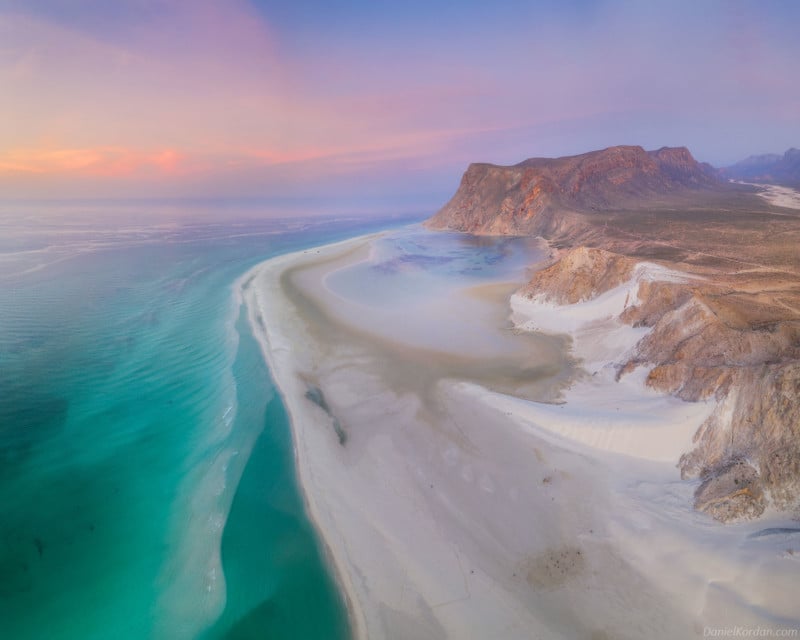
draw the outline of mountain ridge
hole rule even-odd
[[[757,182],[763,182],[793,187],[800,187],[800,149],[790,148],[783,154],[768,154],[752,155],[741,161],[720,170],[721,175],[727,178]]]
[[[666,147],[646,152],[641,146],[621,145],[582,154],[557,158],[531,158],[510,166],[478,163],[470,164],[454,197],[426,223],[432,228],[447,228],[479,234],[539,234],[553,222],[553,215],[560,211],[591,212],[634,206],[691,191],[724,189],[725,185],[711,165],[697,162],[686,147]]]

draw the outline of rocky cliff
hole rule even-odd
[[[704,278],[684,281],[641,281],[636,297],[619,317],[623,323],[650,329],[619,368],[618,378],[643,365],[648,368],[647,386],[689,401],[716,399],[716,409],[697,431],[692,450],[686,452],[678,462],[682,477],[702,479],[695,495],[695,507],[722,521],[761,516],[768,504],[800,514],[800,306],[800,281],[782,272],[763,271],[711,278],[707,269]],[[521,293],[530,297],[543,295],[554,303],[571,304],[594,297],[629,280],[637,261],[605,250],[578,247],[564,252],[551,266],[537,272]]]
[[[638,146],[617,146],[576,156],[557,158],[533,158],[512,166],[499,166],[488,164],[472,164],[467,170],[455,195],[427,224],[430,228],[451,229],[482,234],[542,234],[553,230],[567,212],[590,212],[635,207],[644,202],[650,202],[697,190],[719,189],[723,186],[714,169],[707,165],[698,163],[686,148],[664,148],[649,152]]]
[[[579,247],[568,252],[556,263],[535,273],[532,279],[521,291],[522,295],[533,296],[544,291],[550,301],[559,304],[572,304],[593,298],[623,283],[631,277],[636,262],[628,258],[600,249],[583,247]]]
[[[640,287],[638,304],[624,312],[622,321],[653,328],[639,343],[621,374],[638,364],[650,367],[647,385],[689,401],[713,397],[718,401],[715,410],[695,434],[694,448],[683,455],[678,463],[683,477],[703,479],[695,495],[695,506],[722,521],[760,515],[770,502],[779,509],[796,511],[800,505],[800,318],[797,312],[800,290],[775,273],[770,291],[763,276],[758,284],[741,277],[735,282],[706,280],[702,285],[662,283]]]

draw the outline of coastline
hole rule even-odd
[[[326,537],[319,507],[308,489],[310,485],[310,471],[304,463],[305,457],[301,455],[297,421],[302,418],[302,412],[295,403],[288,401],[290,394],[296,390],[291,383],[290,365],[284,360],[292,348],[278,333],[270,330],[271,324],[264,320],[263,309],[258,297],[259,293],[251,285],[256,278],[278,274],[290,264],[313,254],[330,253],[352,245],[356,246],[380,235],[373,233],[330,244],[318,249],[305,249],[271,258],[253,267],[240,277],[234,288],[241,291],[241,296],[246,305],[252,333],[259,345],[289,418],[296,472],[300,489],[313,526],[317,530],[319,543],[332,571],[334,580],[338,584],[347,612],[354,639],[366,638],[364,616],[348,573]]]
[[[756,551],[741,548],[741,536],[755,534],[764,524],[744,523],[723,531],[690,511],[686,497],[694,485],[674,481],[674,455],[708,406],[685,403],[645,389],[641,375],[631,373],[601,414],[591,411],[614,383],[611,364],[621,345],[634,344],[643,331],[609,324],[596,316],[582,342],[594,345],[591,354],[581,350],[581,324],[564,321],[564,309],[549,305],[554,328],[569,328],[579,354],[600,376],[574,380],[559,404],[539,404],[446,375],[426,390],[383,384],[369,352],[346,344],[350,329],[338,328],[329,343],[322,344],[286,295],[287,271],[295,273],[293,287],[329,311],[337,327],[348,319],[330,310],[338,302],[324,286],[331,272],[363,259],[372,235],[283,256],[258,265],[242,278],[249,318],[289,413],[300,485],[350,612],[354,637],[485,637],[502,629],[505,637],[559,637],[577,631],[629,638],[626,625],[651,624],[656,637],[697,636],[698,624],[735,619],[745,624],[769,621],[773,615],[740,607],[732,619],[728,608],[760,590],[774,595],[781,584],[792,586],[786,572],[792,563],[757,560],[771,570],[745,572]],[[697,598],[709,588],[708,576],[724,567],[730,589],[707,602],[702,614],[689,615]],[[634,428],[646,416],[658,437],[648,448]],[[657,531],[665,549],[655,553],[639,540],[642,530]],[[335,440],[330,419],[340,420],[349,434],[346,446]],[[626,402],[628,429],[618,429],[615,402]],[[515,323],[524,327],[525,306],[512,296]],[[325,389],[325,405],[307,401],[310,388]],[[792,618],[785,602],[778,602],[775,620]],[[369,434],[361,433],[385,415],[386,424]],[[405,540],[401,532],[413,521],[415,540]],[[684,429],[677,439],[671,425],[680,415]],[[598,348],[597,336],[611,339]],[[643,612],[633,616],[631,602]],[[676,521],[667,524],[662,510]]]

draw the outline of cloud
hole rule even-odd
[[[192,169],[185,156],[173,149],[163,149],[156,151],[144,151],[115,147],[99,147],[93,148],[19,149],[0,152],[0,175],[28,174],[59,175],[78,177],[134,177],[148,174],[153,175],[178,175],[191,173]]]
[[[481,3],[392,5],[391,12],[312,5],[275,24],[269,1],[258,10],[247,0],[91,0],[82,10],[66,0],[13,1],[0,15],[0,172],[4,188],[36,193],[51,185],[123,195],[173,190],[307,192],[347,181],[354,192],[364,186],[366,176],[404,189],[423,167],[453,178],[468,161],[514,162],[529,156],[580,152],[602,143],[688,144],[699,158],[736,160],[759,138],[779,146],[797,144],[800,89],[792,80],[800,45],[779,13],[717,2],[659,5],[611,2],[538,4],[510,2],[497,9]]]

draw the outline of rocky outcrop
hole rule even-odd
[[[652,326],[652,331],[638,344],[635,363],[652,363],[658,366],[651,373],[651,386],[673,393],[686,400],[693,401],[707,397],[723,386],[730,376],[720,376],[721,382],[712,389],[700,384],[695,377],[683,379],[680,373],[686,370],[687,363],[708,372],[713,372],[721,368],[735,368],[739,369],[790,360],[800,359],[800,324],[796,321],[776,321],[766,308],[763,316],[764,324],[739,324],[718,314],[710,285],[699,288],[673,284],[672,289],[684,288],[683,296],[676,295],[676,300],[689,297],[685,302],[667,311],[652,325],[638,321],[639,309],[635,306],[627,310],[622,318],[638,326]],[[717,294],[724,299],[726,294]]]
[[[649,386],[691,402],[714,397],[718,403],[713,413],[699,429],[694,437],[694,449],[684,454],[679,461],[682,478],[700,478],[704,481],[696,493],[696,506],[721,520],[759,515],[770,501],[779,509],[796,510],[800,504],[800,336],[800,320],[785,318],[786,314],[762,304],[761,317],[743,322],[739,316],[726,316],[724,312],[732,303],[725,298],[745,297],[742,293],[711,291],[707,288],[677,294],[675,301],[686,300],[663,315],[652,325],[653,329],[640,341],[627,369],[643,364],[652,367],[646,381]],[[741,460],[750,464],[747,486],[732,485],[726,479]],[[626,319],[636,321],[638,311],[635,307],[626,314]],[[722,495],[723,486],[730,488],[731,493]]]
[[[559,304],[572,304],[595,297],[627,281],[632,275],[635,261],[620,255],[599,249],[580,247],[565,253],[555,264],[536,272],[531,281],[521,290],[522,294],[530,297],[542,292],[547,292],[547,300]]]
[[[721,170],[722,175],[728,178],[757,182],[772,183],[795,187],[800,186],[800,149],[791,148],[782,155],[776,154],[766,154],[753,156]]]
[[[454,197],[427,223],[430,228],[456,230],[479,234],[494,234],[549,235],[572,212],[587,212],[627,207],[689,191],[724,188],[713,167],[697,162],[686,148],[664,148],[649,152],[638,146],[619,146],[575,156],[558,158],[533,158],[512,166],[473,164],[469,166]]]
[[[702,483],[695,494],[695,508],[708,513],[718,520],[725,522],[742,518],[752,518],[760,516],[765,511],[766,501],[760,484],[758,471],[744,460],[735,460]]]
[[[618,318],[625,323],[650,329],[619,368],[618,378],[641,366],[648,367],[647,386],[689,401],[716,399],[716,408],[695,434],[694,448],[683,455],[678,463],[683,479],[698,478],[702,481],[695,494],[695,507],[722,521],[759,516],[768,504],[791,511],[800,508],[800,319],[790,306],[774,304],[774,298],[800,303],[800,294],[792,289],[784,290],[784,278],[776,278],[777,288],[770,297],[764,295],[765,278],[759,277],[758,290],[747,280],[739,280],[736,287],[711,280],[688,277],[677,281],[641,280],[636,296]],[[637,261],[603,250],[580,247],[564,252],[555,263],[537,272],[521,292],[528,297],[539,296],[561,304],[573,304],[596,296],[631,279]]]
[[[707,479],[720,475],[734,460],[747,460],[755,469],[755,483],[767,493],[777,508],[797,512],[800,489],[800,412],[797,401],[800,390],[800,364],[794,361],[733,370],[729,385],[715,411],[698,431],[695,437],[695,448],[680,458],[681,476]]]

